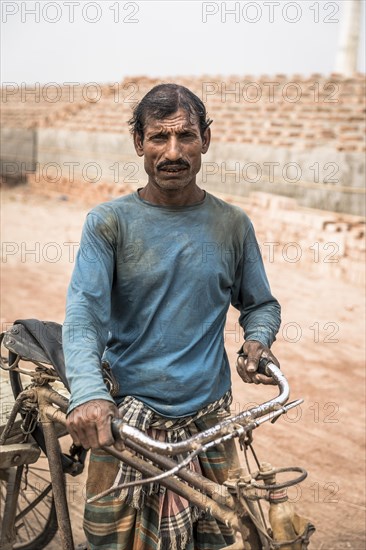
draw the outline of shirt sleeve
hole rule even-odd
[[[111,292],[113,281],[115,250],[115,235],[111,215],[105,217],[91,211],[87,217],[83,230],[74,270],[68,290],[66,305],[66,316],[63,327],[63,349],[65,358],[66,374],[70,386],[71,394],[68,413],[77,406],[94,399],[104,399],[114,402],[103,380],[101,365],[101,360],[107,340],[111,311]]]
[[[245,340],[255,340],[260,342],[269,348],[274,342],[281,323],[281,310],[280,305],[271,293],[269,283],[265,271],[261,254],[251,222],[244,238],[243,254],[236,271],[235,283],[233,287],[231,304],[240,311],[239,322],[244,330],[244,336]]]

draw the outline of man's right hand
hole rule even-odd
[[[75,444],[80,445],[86,449],[90,448],[94,449],[115,444],[111,429],[111,419],[118,416],[119,411],[115,404],[107,400],[91,400],[73,409],[66,419],[67,428],[72,437]]]

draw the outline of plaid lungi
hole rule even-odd
[[[215,519],[209,514],[201,511],[186,500],[161,485],[155,483],[131,488],[123,489],[85,506],[84,521],[84,529],[90,549],[113,550],[218,550],[236,541],[233,530]],[[200,410],[194,416],[172,419],[162,417],[135,398],[129,396],[124,399],[119,408],[121,417],[127,423],[140,429],[155,439],[172,442],[181,441],[218,423],[218,413],[228,409],[231,402],[231,393],[227,392],[221,399]],[[86,496],[89,498],[113,485],[141,479],[142,474],[99,449],[91,452],[86,490]],[[197,456],[190,465],[191,469],[202,474],[208,479],[221,484],[227,479],[228,471],[224,446],[218,445]]]

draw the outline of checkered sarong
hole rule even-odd
[[[118,550],[217,550],[236,541],[232,530],[192,505],[184,498],[155,483],[147,485],[122,489],[118,495],[110,495],[86,506],[84,520],[84,528],[91,549]],[[173,443],[184,440],[218,423],[218,413],[228,409],[231,402],[231,392],[227,392],[221,399],[200,410],[196,415],[177,419],[170,419],[162,417],[135,398],[127,396],[120,405],[120,414],[123,421],[145,432],[152,438]],[[104,489],[103,480],[106,487],[141,479],[143,474],[99,450],[92,453],[88,476],[87,493],[88,498]],[[201,454],[191,462],[190,469],[221,485],[227,478],[227,464],[223,445],[218,445]]]

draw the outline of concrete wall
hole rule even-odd
[[[295,198],[301,206],[365,216],[365,159],[363,153],[338,151],[327,147],[306,149],[282,148],[269,146],[237,143],[218,143],[213,140],[209,151],[203,158],[202,168],[198,181],[204,189],[246,197],[253,191],[261,191]],[[37,177],[56,188],[62,180],[83,181],[88,186],[105,182],[111,185],[123,184],[133,190],[146,184],[146,174],[143,168],[143,161],[135,153],[131,137],[114,133],[82,132],[72,132],[60,129],[40,128],[37,135],[38,149],[38,159]],[[8,154],[30,156],[32,151],[30,137],[25,132],[23,149],[15,147],[15,134],[9,139],[7,147]]]
[[[131,185],[136,188],[146,184],[146,174],[143,169],[143,161],[136,156],[131,137],[114,133],[80,132],[71,132],[63,130],[44,128],[38,130],[38,160],[39,164],[38,171],[41,177],[49,179],[65,177],[84,180],[86,184],[95,184],[102,182]]]
[[[1,128],[0,133],[0,174],[6,177],[19,178],[25,173],[34,171],[36,167],[37,147],[37,134],[36,130],[30,129],[8,128]]]
[[[326,148],[318,148],[306,150],[239,144],[218,144],[212,143],[203,163],[201,180],[204,187],[220,192],[226,192],[240,196],[248,196],[251,191],[261,191],[295,198],[301,206],[365,216],[365,157],[363,153],[353,152],[341,152]]]

